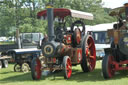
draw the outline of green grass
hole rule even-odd
[[[118,73],[120,74],[116,74],[112,79],[106,80],[105,80],[101,74],[101,62],[97,61],[96,69],[92,72],[88,73],[83,73],[80,66],[79,65],[75,67],[73,67],[73,71],[72,76],[69,80],[65,80],[63,77],[63,72],[58,73],[47,76],[42,76],[42,79],[38,81],[33,81],[31,77],[31,73],[30,72],[28,73],[17,72],[13,72],[13,66],[15,65],[11,64],[10,63],[8,68],[0,69],[0,85],[128,85],[128,71],[122,71]],[[55,75],[55,79],[54,80],[54,75]]]
[[[4,45],[13,44],[15,43],[12,41],[4,42],[3,40],[1,43],[0,41],[0,45]]]

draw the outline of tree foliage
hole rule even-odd
[[[42,33],[46,32],[47,24],[47,23],[48,22],[39,20],[35,17],[37,16],[37,12],[42,10],[45,9],[45,5],[47,4],[49,0],[0,0],[0,32],[0,36],[8,36],[12,35],[15,31],[16,29],[20,29],[20,32],[42,32]],[[54,2],[54,8],[67,8],[81,11],[88,12],[92,13],[94,16],[94,20],[92,21],[85,21],[86,24],[93,25],[102,23],[106,23],[115,21],[115,19],[114,18],[109,16],[108,14],[110,10],[111,9],[103,8],[102,7],[101,0],[53,0]]]

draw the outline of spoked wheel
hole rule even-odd
[[[94,70],[96,63],[96,53],[94,41],[91,35],[86,35],[83,40],[82,45],[82,60],[81,65],[83,72],[89,72]]]
[[[3,60],[2,62],[2,66],[3,68],[7,68],[8,66],[8,60]]]
[[[41,68],[41,60],[40,62],[39,58],[33,58],[31,65],[31,71],[32,79],[35,80],[39,80],[41,77],[41,71],[42,73]]]
[[[14,72],[21,72],[21,65],[19,64],[15,64],[14,67]]]
[[[28,64],[27,63],[23,63],[21,67],[22,72],[26,72],[24,73],[29,72],[30,68]]]
[[[102,67],[103,77],[106,79],[113,77],[115,73],[114,66],[112,64],[113,60],[114,62],[114,58],[110,53],[109,55],[105,55],[105,57],[103,59],[102,63]]]
[[[69,79],[71,77],[72,71],[72,67],[71,60],[69,56],[65,56],[63,60],[63,66],[64,70],[63,68],[64,72],[64,77],[65,79]]]
[[[2,62],[0,60],[0,70],[2,67]]]

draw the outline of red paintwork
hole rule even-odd
[[[126,61],[122,61],[118,63],[118,62],[114,61],[111,63],[115,66],[114,70],[116,71],[123,70],[128,70],[128,66],[121,67],[124,65],[122,64],[128,64],[128,60],[124,60]]]
[[[41,78],[41,64],[39,59],[36,59],[36,64],[37,62],[35,69],[36,74],[35,72],[36,75],[37,73],[36,78],[39,79]]]
[[[82,50],[83,49],[79,48],[77,50],[77,63],[80,63],[82,59]]]
[[[113,59],[114,57],[113,56],[109,56],[108,65],[108,74],[110,78],[114,76],[115,72],[115,71],[112,67]]]
[[[53,63],[56,63],[56,58],[52,58]]]
[[[70,78],[72,73],[72,66],[70,58],[68,58],[66,62],[67,62],[66,67],[66,73],[68,78]]]
[[[109,56],[108,65],[108,74],[110,78],[114,76],[115,72],[121,70],[128,70],[128,68],[127,63],[128,65],[128,60],[123,61],[119,62],[114,61],[113,57],[114,58],[113,56]],[[125,67],[124,65],[125,63]]]
[[[56,16],[63,19],[63,18],[67,16],[71,16],[71,11],[69,9],[61,8],[56,8],[52,11],[54,11],[54,17],[56,17]],[[37,17],[40,18],[42,17],[40,16],[46,17],[47,15],[47,11],[45,10],[38,12]]]
[[[86,49],[85,52],[87,57],[87,61],[89,65],[89,70],[92,71],[94,70],[96,63],[96,53],[95,46],[93,38],[89,36],[87,39]]]
[[[72,43],[72,35],[67,35],[66,38],[66,43],[68,44]]]
[[[78,28],[74,31],[76,31],[76,40],[77,44],[80,44],[81,40],[81,32],[79,28]]]

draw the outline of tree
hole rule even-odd
[[[20,29],[21,32],[42,32],[42,33],[46,32],[47,25],[47,21],[43,21],[39,20],[36,18],[37,14],[37,12],[41,11],[41,10],[45,9],[45,5],[50,1],[48,0],[0,0],[0,32],[0,36],[8,36],[13,33],[16,29]],[[88,12],[92,13],[94,16],[94,20],[92,21],[85,20],[85,23],[89,25],[93,25],[102,23],[106,23],[115,21],[115,19],[114,18],[109,16],[108,14],[110,10],[111,9],[102,8],[101,0],[53,0],[54,2],[54,8],[67,8],[81,11]],[[77,19],[73,19],[73,21],[75,20]],[[70,23],[72,22],[68,22],[68,24]]]

